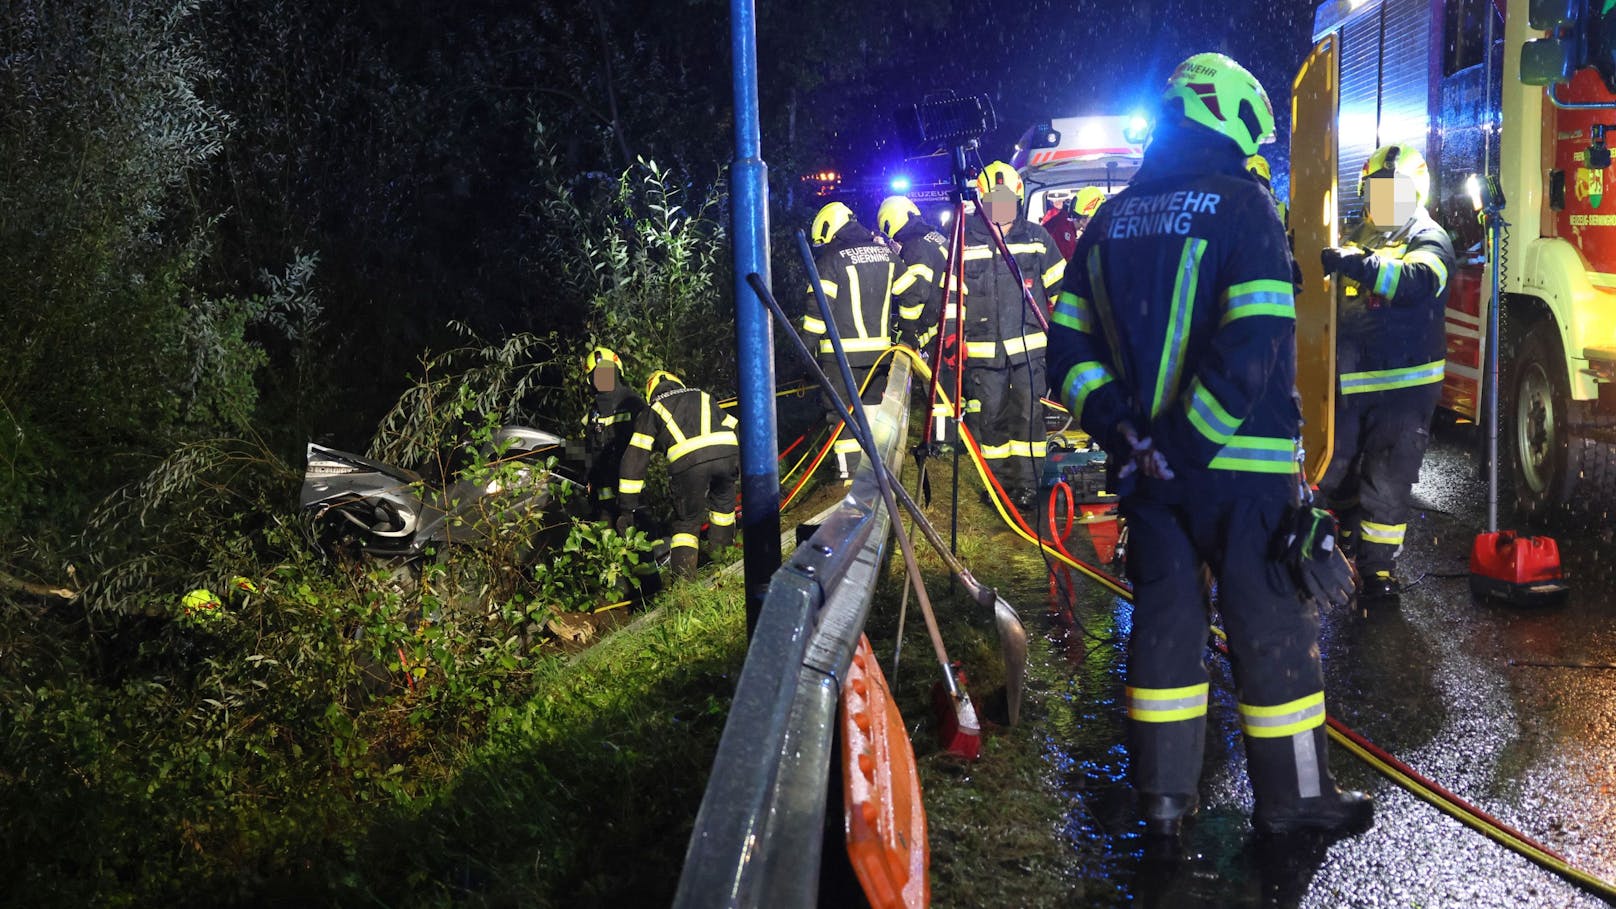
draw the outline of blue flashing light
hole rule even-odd
[[[1131,116],[1127,125],[1124,130],[1124,139],[1133,144],[1142,144],[1148,139],[1151,127],[1150,119],[1144,114],[1136,112]]]
[[[910,178],[905,175],[900,175],[892,178],[889,184],[891,191],[898,194],[906,193],[911,189],[912,183]]]

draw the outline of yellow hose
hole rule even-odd
[[[1333,727],[1326,727],[1330,737],[1378,772],[1423,800],[1508,848],[1607,898],[1616,898],[1616,885],[1575,866],[1564,859],[1479,817],[1365,749]],[[996,493],[985,464],[980,457],[967,428],[962,424],[960,429],[971,442],[968,448],[979,477],[1001,519],[1016,534],[1040,547],[1043,552],[1098,583],[1107,590],[1132,602],[1132,591],[1114,578],[1073,559],[1026,532],[1008,512]],[[929,379],[930,369],[914,351],[906,347],[896,347],[912,359],[916,369]],[[1221,638],[1226,638],[1224,631],[1214,626],[1212,631]]]

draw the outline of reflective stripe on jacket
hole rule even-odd
[[[1079,240],[1052,316],[1048,362],[1051,384],[1086,431],[1106,448],[1115,467],[1125,463],[1130,450],[1117,428],[1126,420],[1142,438],[1150,437],[1176,475],[1174,480],[1140,479],[1133,494],[1154,502],[1187,503],[1202,497],[1292,491],[1300,413],[1292,395],[1295,376],[1295,311],[1287,239],[1269,194],[1244,170],[1242,157],[1232,142],[1195,127],[1169,126],[1160,131],[1133,183],[1100,208]]]
[[[675,472],[710,461],[726,458],[738,459],[738,440],[734,430],[738,421],[723,411],[709,394],[701,390],[674,385],[657,393],[636,419],[633,433],[621,463],[618,487],[622,508],[630,512],[638,505],[652,453],[661,450],[668,455],[670,472]]]
[[[1422,210],[1410,222],[1409,229],[1385,245],[1371,247],[1364,261],[1366,279],[1362,284],[1345,278],[1338,334],[1339,391],[1342,395],[1384,391],[1443,382],[1445,367],[1446,342],[1445,313],[1455,258],[1448,233]]]
[[[963,321],[969,362],[975,366],[1006,367],[1013,361],[1019,362],[1025,352],[1041,350],[1048,342],[1037,315],[1027,310],[1022,290],[1029,291],[1040,312],[1048,313],[1050,298],[1060,286],[1067,265],[1045,228],[1019,217],[1005,232],[1004,241],[1019,267],[1024,284],[1017,281],[979,215],[972,214],[967,223],[964,256],[967,292]]]
[[[893,344],[892,284],[900,275],[901,264],[891,250],[855,221],[848,224],[815,253],[815,264],[851,366],[870,366]],[[808,305],[800,327],[808,348],[828,357],[835,353],[811,287],[807,289]]]

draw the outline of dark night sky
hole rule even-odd
[[[1275,157],[1284,162],[1288,135],[1290,82],[1310,45],[1314,3],[1309,0],[1232,0],[1210,3],[1200,0],[1063,0],[1036,0],[1023,8],[983,3],[954,4],[955,13],[941,30],[915,26],[916,39],[895,68],[870,59],[868,92],[851,100],[866,107],[868,128],[839,138],[844,144],[830,154],[849,171],[895,166],[891,152],[871,154],[891,134],[890,114],[902,102],[918,100],[928,90],[951,89],[964,94],[987,93],[992,97],[1001,126],[983,142],[983,158],[1006,157],[1020,132],[1042,118],[1090,113],[1121,113],[1152,105],[1173,65],[1191,54],[1206,51],[1224,52],[1254,71],[1269,92],[1279,124]],[[912,12],[895,12],[907,21]]]

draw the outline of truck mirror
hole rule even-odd
[[[1540,38],[1525,42],[1521,47],[1519,80],[1525,85],[1546,86],[1567,81],[1574,70],[1570,46],[1566,42],[1553,38]]]

